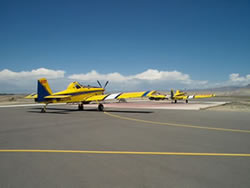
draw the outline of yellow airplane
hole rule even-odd
[[[170,99],[176,103],[177,103],[177,100],[186,100],[186,102],[187,104],[189,99],[207,98],[208,98],[216,96],[213,94],[205,94],[191,95],[187,95],[187,93],[185,92],[179,91],[181,90],[176,90],[176,92],[175,94],[173,89],[171,89],[171,94],[170,96],[161,94],[158,93],[158,94],[153,93],[152,95],[152,92],[150,97],[149,95],[149,99],[152,100],[163,100],[168,99],[166,100]]]
[[[177,103],[177,100],[186,100],[186,103],[188,103],[188,99],[193,99],[204,98],[208,98],[215,97],[215,94],[203,94],[191,95],[187,95],[187,93],[185,92],[179,91],[181,90],[176,90],[176,92],[175,94],[173,90],[171,90],[171,99],[174,100],[175,103]]]
[[[163,100],[167,99],[168,101],[169,97],[169,96],[162,94],[156,91],[152,93],[151,94],[149,97],[150,100]]]
[[[98,108],[99,112],[104,110],[104,106],[102,102],[102,101],[114,99],[120,100],[118,99],[135,98],[145,97],[152,96],[150,95],[156,91],[131,92],[127,93],[124,93],[104,94],[105,89],[106,85],[107,87],[108,81],[106,83],[104,87],[102,87],[99,81],[97,81],[100,87],[86,86],[84,86],[77,82],[73,82],[68,85],[67,89],[56,93],[52,93],[52,91],[50,87],[46,78],[42,78],[38,80],[37,90],[37,94],[31,94],[25,97],[26,98],[30,99],[34,99],[35,101],[36,102],[45,104],[43,108],[42,107],[41,112],[46,112],[46,108],[48,104],[53,103],[78,103],[78,107],[79,111],[84,109],[84,104],[87,104],[93,101],[97,102],[98,104]]]

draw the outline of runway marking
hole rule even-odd
[[[228,157],[250,157],[250,154],[246,153],[201,153],[181,152],[146,152],[126,151],[99,151],[79,150],[47,150],[27,149],[2,149],[1,148],[0,153],[68,153],[87,154],[109,154],[128,155],[164,155],[183,156],[209,156]]]
[[[180,127],[191,128],[202,129],[211,130],[220,131],[235,132],[246,133],[250,133],[250,130],[233,129],[219,128],[214,127],[198,126],[182,124],[170,123],[163,122],[151,121],[139,119],[132,118],[116,115],[106,112],[104,112],[106,115],[120,119],[128,120],[133,121],[145,123],[161,125],[171,126]]]

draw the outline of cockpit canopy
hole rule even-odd
[[[67,89],[73,89],[88,88],[101,88],[99,87],[88,85],[86,86],[79,83],[80,82],[74,81],[76,82],[73,82],[69,84]]]

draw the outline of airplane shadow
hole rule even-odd
[[[59,108],[54,108],[48,107],[46,113],[53,114],[69,114],[69,112],[74,111],[78,111],[77,109],[73,109]],[[29,109],[33,109],[28,111],[26,112],[35,113],[41,113],[41,108],[37,107],[34,107]],[[51,110],[57,110],[55,111],[49,111]]]
[[[48,108],[47,109],[46,113],[53,114],[69,114],[71,112],[81,112],[78,109],[59,108],[50,108],[52,107]],[[153,111],[149,111],[135,110],[104,110],[104,112],[108,112],[123,113],[143,113],[141,114],[145,113],[145,114],[149,113],[153,113]],[[30,108],[33,109],[26,112],[35,113],[41,113],[41,108],[34,107],[36,108]],[[89,112],[93,112],[98,113],[98,112],[100,113],[101,112],[96,109],[84,109],[82,112],[86,111]],[[54,111],[49,111],[51,110],[56,110]]]
[[[54,112],[50,111],[46,111],[45,115],[46,114],[70,114],[66,112],[58,112],[52,111]],[[31,110],[26,112],[33,113],[42,114],[39,109],[38,111],[32,110],[34,111]]]

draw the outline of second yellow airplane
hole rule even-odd
[[[163,100],[167,99],[167,100],[169,99],[173,101],[175,103],[177,103],[177,100],[185,100],[187,104],[188,102],[188,100],[191,99],[208,98],[213,97],[216,95],[214,94],[201,94],[191,95],[187,95],[187,93],[185,92],[179,91],[181,90],[176,90],[175,94],[173,90],[171,90],[171,94],[169,95],[164,95],[159,93],[157,94],[158,93],[153,93],[153,95],[149,96],[149,99],[152,100]]]
[[[124,93],[104,94],[105,88],[108,82],[107,81],[104,87],[102,87],[98,80],[99,87],[88,86],[84,86],[77,82],[74,82],[70,83],[66,90],[61,91],[56,93],[53,93],[50,87],[46,78],[42,78],[38,80],[37,85],[37,94],[31,94],[25,97],[26,98],[35,100],[35,102],[46,104],[44,106],[41,110],[41,112],[46,112],[46,108],[48,104],[55,103],[78,103],[78,107],[79,111],[84,109],[84,104],[87,104],[93,101],[97,102],[98,104],[98,108],[99,112],[104,110],[104,106],[102,103],[102,101],[114,99],[120,100],[118,99],[134,98],[147,97],[152,96],[152,94],[156,92],[154,91],[132,92]]]

